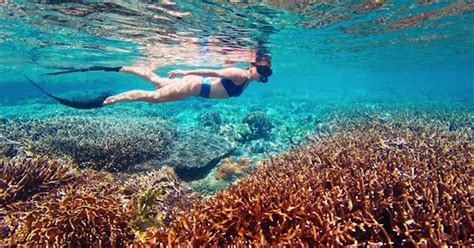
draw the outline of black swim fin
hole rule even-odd
[[[111,94],[106,92],[105,92],[101,94],[97,97],[93,99],[86,100],[70,100],[54,96],[46,91],[39,85],[35,82],[26,76],[24,75],[28,82],[32,84],[34,86],[44,94],[51,98],[55,100],[59,103],[66,106],[78,109],[88,109],[99,108],[104,106],[103,103],[107,97],[111,96]]]
[[[98,71],[114,72],[118,72],[123,68],[122,66],[118,67],[113,67],[97,66],[93,66],[88,68],[74,69],[56,72],[41,74],[42,75],[57,75],[71,73],[79,72]]]

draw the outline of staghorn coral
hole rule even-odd
[[[51,161],[44,157],[28,158],[19,157],[15,159],[0,159],[0,220],[1,226],[0,239],[8,240],[16,231],[27,211],[35,207],[52,194],[54,194],[62,187],[73,181],[76,177],[75,170],[72,170],[70,164],[63,163],[56,161]]]
[[[170,226],[149,234],[147,242],[138,244],[207,246],[234,245],[266,245],[331,246],[381,244],[392,246],[414,246],[418,244],[426,244],[430,246],[453,245],[471,245],[472,241],[470,236],[473,232],[472,217],[472,194],[469,189],[470,177],[473,173],[473,143],[471,130],[443,131],[442,123],[427,125],[412,117],[410,122],[397,121],[380,123],[374,118],[369,120],[360,118],[349,124],[335,121],[340,126],[344,126],[348,131],[339,130],[323,141],[302,146],[286,154],[270,159],[252,173],[234,185],[195,207],[191,211],[177,216]]]
[[[221,162],[214,175],[216,179],[221,180],[229,180],[236,176],[239,176],[244,174],[248,169],[248,168],[250,161],[248,158],[243,158],[241,159],[237,162],[235,161],[231,158],[226,158]]]
[[[27,120],[10,120],[0,125],[0,132],[5,134],[10,139],[20,141],[28,141],[34,152],[61,158],[65,156],[72,158],[82,167],[90,167],[96,169],[106,169],[110,171],[124,171],[137,164],[152,159],[160,159],[167,156],[169,146],[174,138],[174,132],[168,123],[153,118],[119,118],[105,117],[101,118],[93,117],[60,117],[47,119]]]
[[[74,172],[70,169],[71,165],[49,160],[44,157],[38,157],[34,159],[17,158],[19,159],[0,159],[0,208],[14,208],[16,203],[22,203],[40,194],[54,190],[60,186],[66,184],[75,178]]]
[[[78,192],[71,188],[62,193],[64,194],[59,200],[53,199],[44,203],[31,211],[24,217],[23,223],[12,239],[14,244],[23,245],[30,247],[46,246],[65,247],[125,247],[127,243],[133,240],[134,236],[127,224],[129,217],[121,210],[119,200],[112,196],[82,191]]]
[[[13,210],[0,208],[0,225],[1,229],[0,244],[12,246],[29,246],[118,247],[124,247],[135,238],[134,232],[139,238],[145,229],[151,230],[169,222],[171,214],[175,214],[191,207],[195,201],[200,198],[184,183],[179,180],[171,167],[165,167],[157,171],[136,174],[116,173],[86,169],[74,173],[74,180],[68,180],[67,185],[59,184],[50,189],[34,196],[34,200],[20,201]]]
[[[122,200],[122,196],[123,180],[118,173],[113,173],[106,171],[95,171],[97,170],[86,168],[88,169],[82,169],[80,170],[76,179],[67,185],[74,188],[78,191],[82,192],[98,194],[106,196],[110,196],[111,195]]]

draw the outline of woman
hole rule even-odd
[[[251,63],[251,66],[247,68],[228,68],[220,70],[209,70],[205,69],[193,70],[174,70],[168,73],[168,78],[164,78],[160,77],[151,71],[133,67],[122,67],[120,71],[137,75],[141,77],[155,85],[158,89],[153,91],[135,90],[128,91],[120,94],[108,97],[104,100],[104,105],[108,105],[120,102],[140,101],[153,103],[173,101],[183,99],[190,96],[198,96],[206,98],[224,98],[240,96],[250,82],[255,81],[266,83],[272,74],[270,62],[264,61],[256,63]],[[182,76],[182,78],[176,78]]]

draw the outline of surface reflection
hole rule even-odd
[[[86,36],[100,37],[108,40],[130,42],[136,45],[140,54],[137,64],[148,64],[152,67],[159,67],[171,64],[225,66],[241,62],[253,62],[257,51],[268,54],[275,49],[291,52],[295,49],[312,49],[314,42],[327,46],[317,51],[333,57],[341,53],[348,53],[368,49],[389,43],[412,41],[426,41],[440,39],[447,39],[451,35],[433,33],[421,38],[413,34],[406,35],[403,39],[393,41],[388,34],[386,40],[374,40],[372,44],[360,44],[363,40],[356,40],[372,35],[419,27],[427,22],[450,16],[457,16],[474,11],[474,3],[461,1],[445,2],[427,0],[398,3],[381,0],[352,1],[308,0],[271,0],[263,1],[247,0],[207,1],[152,1],[148,0],[136,1],[112,0],[104,1],[56,0],[44,0],[23,2],[0,0],[1,6],[0,17],[13,23],[19,20],[30,25],[33,35],[17,37],[19,32],[14,32],[7,40],[34,46],[55,46],[79,48],[78,42],[83,49],[100,48],[96,55],[103,51],[121,51],[122,49],[105,45]],[[303,39],[295,40],[292,36],[297,29],[308,35]],[[279,37],[279,42],[272,41],[272,37]],[[342,35],[351,35],[350,40]],[[50,37],[57,37],[52,43]]]

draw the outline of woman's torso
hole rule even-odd
[[[226,82],[222,82],[224,79],[217,77],[206,77],[210,85],[211,85],[210,98],[226,98],[240,95],[244,91],[246,87],[249,82],[248,77],[244,77],[239,80],[234,79]],[[204,78],[205,77],[199,76],[186,76],[182,78],[188,83],[194,83],[201,84]],[[223,83],[227,84],[227,89],[225,86]]]

